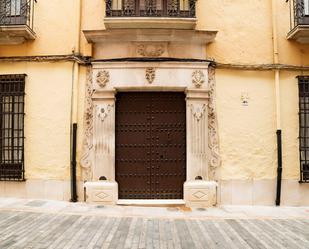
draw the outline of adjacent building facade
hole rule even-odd
[[[218,204],[249,205],[309,205],[309,4],[308,0],[273,1],[183,0],[70,0],[64,1],[0,0],[0,197],[46,198],[60,200],[85,201],[108,204],[153,203],[184,203],[189,206],[209,206]]]

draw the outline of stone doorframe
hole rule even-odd
[[[215,104],[215,69],[206,62],[161,62],[157,63],[151,62],[98,62],[89,67],[87,72],[86,95],[84,118],[84,137],[83,154],[80,162],[83,179],[86,183],[88,201],[115,204],[118,199],[118,188],[115,179],[115,96],[118,91],[184,91],[186,95],[187,139],[187,180],[184,186],[184,198],[187,205],[192,206],[210,206],[216,203],[216,181],[218,177],[218,169],[221,163],[219,151],[219,145]],[[99,181],[99,177],[105,177],[106,181]]]

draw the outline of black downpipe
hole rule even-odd
[[[77,142],[77,125],[75,122],[73,125],[72,148],[71,167],[71,202],[77,202],[78,197],[77,194],[76,174],[76,160]]]
[[[281,130],[277,130],[277,159],[278,163],[277,174],[277,182],[276,199],[276,206],[280,206],[281,198],[281,190],[282,172],[282,132]]]

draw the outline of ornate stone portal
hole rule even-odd
[[[216,203],[217,170],[220,165],[219,145],[215,105],[215,70],[205,62],[145,62],[141,63],[135,62],[126,63],[116,62],[93,63],[92,68],[88,70],[88,78],[86,90],[86,97],[84,137],[84,151],[81,161],[82,173],[86,184],[88,200],[101,203],[114,204],[118,201],[118,191],[115,179],[115,95],[117,91],[182,91],[186,93],[187,109],[187,180],[184,185],[184,200],[188,206],[210,206]],[[103,89],[97,82],[98,72],[109,72],[108,83]],[[145,74],[149,68],[156,68],[155,81],[151,85]],[[99,178],[107,180],[99,182]]]

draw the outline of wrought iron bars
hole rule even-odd
[[[33,26],[34,6],[34,2],[36,2],[36,0],[0,0],[0,26],[24,25],[25,25],[29,26],[32,30]]]
[[[0,180],[24,180],[24,111],[25,79],[25,75],[0,75]]]
[[[106,0],[106,16],[109,17],[169,17],[174,18],[178,17],[183,18],[195,18],[196,0],[122,0],[120,7],[118,3],[120,0]]]
[[[300,159],[300,182],[309,182],[309,76],[298,76],[299,94],[299,127]]]

